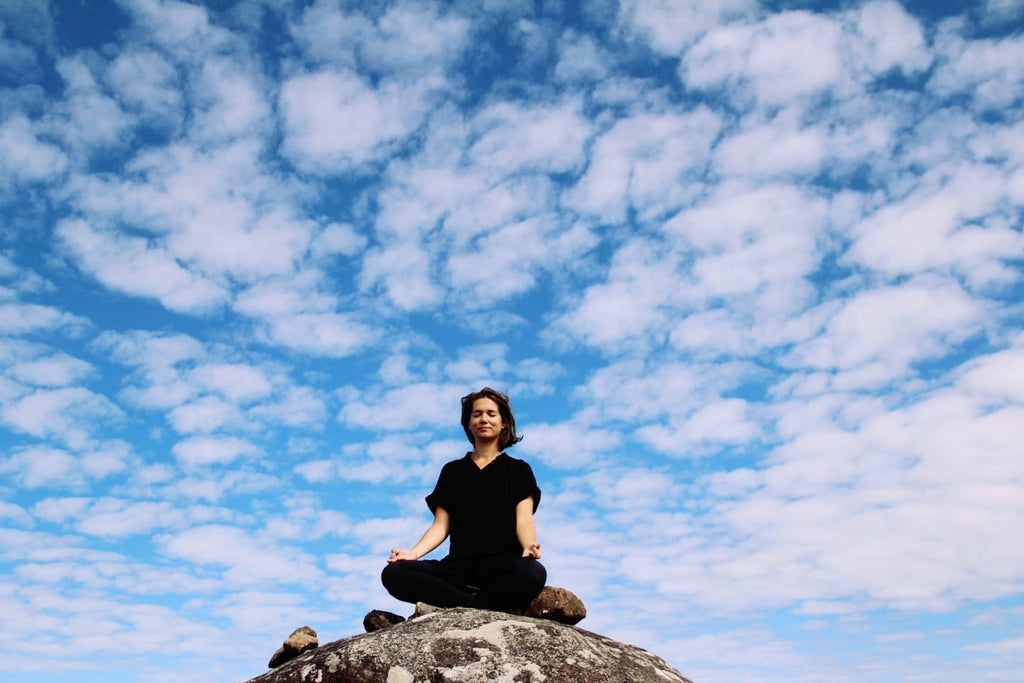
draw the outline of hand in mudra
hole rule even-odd
[[[403,560],[417,560],[418,558],[412,551],[401,549],[393,549],[388,559],[389,564],[390,563]]]
[[[541,547],[540,543],[535,543],[524,549],[522,556],[524,558],[541,559]]]

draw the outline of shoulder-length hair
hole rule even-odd
[[[502,421],[502,427],[498,442],[499,448],[503,450],[521,441],[523,437],[516,432],[515,420],[512,411],[508,395],[489,387],[485,387],[479,391],[468,394],[461,399],[462,407],[461,423],[469,442],[475,445],[475,438],[470,429],[470,422],[475,401],[482,398],[492,399],[497,405]]]

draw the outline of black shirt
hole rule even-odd
[[[522,549],[516,535],[516,504],[532,495],[534,512],[539,504],[541,493],[529,463],[503,453],[481,470],[468,453],[463,458],[446,463],[442,469],[433,492],[425,498],[428,506],[434,514],[439,505],[450,514],[450,540],[449,557],[453,559],[473,559],[505,553],[521,553]]]

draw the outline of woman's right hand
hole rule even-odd
[[[403,549],[393,549],[387,561],[391,563],[398,561],[411,560],[416,560],[419,558],[412,551]]]

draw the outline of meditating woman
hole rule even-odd
[[[382,582],[390,594],[399,600],[441,607],[471,607],[511,612],[524,608],[538,595],[546,582],[546,570],[538,560],[542,556],[533,517],[542,496],[531,467],[524,461],[509,456],[503,451],[521,440],[516,431],[508,396],[488,387],[463,397],[461,424],[474,450],[444,465],[434,489],[425,499],[435,519],[412,549],[393,549],[382,574]],[[450,537],[449,554],[441,560],[420,560],[446,540]]]

